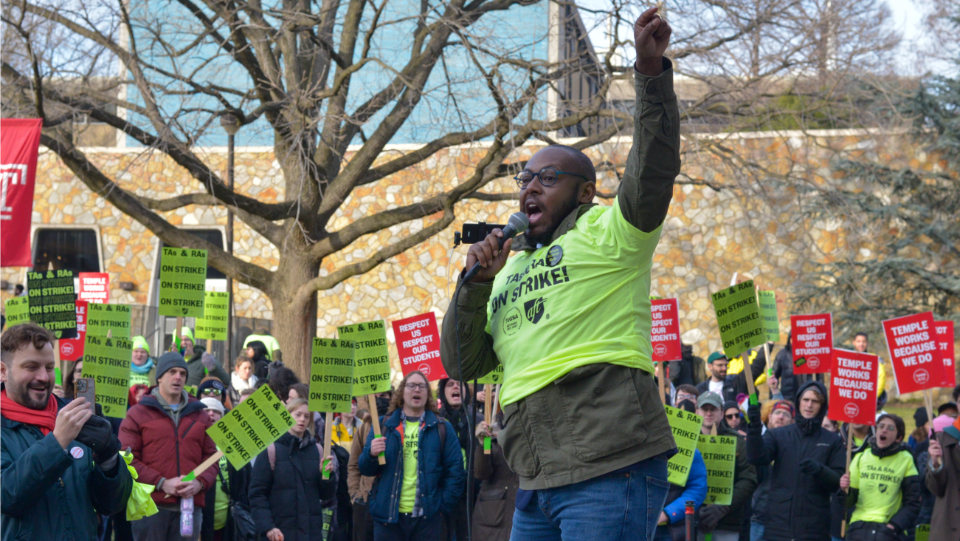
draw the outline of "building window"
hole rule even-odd
[[[50,262],[54,269],[71,269],[75,274],[81,272],[101,272],[97,233],[92,229],[58,229],[38,229],[35,236],[33,263],[33,270],[39,272],[48,270]]]
[[[215,229],[185,229],[184,231],[221,248],[225,248],[222,231]],[[208,264],[206,279],[226,279],[225,274]],[[162,249],[165,245],[161,240],[161,254]],[[159,259],[157,263],[159,269]],[[157,276],[159,277],[159,270]]]

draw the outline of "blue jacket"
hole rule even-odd
[[[439,419],[434,413],[427,411],[420,429],[418,459],[418,484],[417,497],[423,516],[429,517],[438,512],[449,512],[455,509],[464,490],[466,478],[460,444],[452,425],[447,421]],[[403,475],[403,450],[404,431],[401,421],[401,410],[395,410],[391,415],[381,418],[382,433],[386,438],[385,465],[380,465],[377,458],[369,454],[374,435],[371,430],[358,461],[361,475],[376,477],[368,499],[368,508],[373,520],[384,523],[397,523],[399,519],[399,506]],[[441,450],[439,423],[446,424],[446,437]]]
[[[707,478],[707,472],[703,458],[699,450],[695,448],[694,458],[690,470],[686,484],[681,495],[665,506],[664,511],[668,518],[671,524],[684,520],[685,514],[685,502],[692,499],[695,503],[694,508],[699,509],[705,500],[708,491]]]
[[[2,541],[27,540],[90,541],[97,539],[98,513],[106,515],[124,511],[132,488],[132,477],[120,458],[113,477],[109,477],[92,461],[90,448],[75,441],[70,444],[71,454],[62,448],[52,433],[43,436],[38,428],[4,418],[0,419],[0,439],[2,470]],[[66,404],[58,399],[60,409]]]

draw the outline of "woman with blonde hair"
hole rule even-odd
[[[256,459],[250,484],[249,494],[252,516],[259,535],[265,535],[269,541],[305,541],[322,538],[323,532],[322,502],[334,498],[336,491],[336,475],[328,475],[327,479],[323,478],[322,471],[333,472],[336,465],[334,460],[321,461],[322,443],[318,443],[311,431],[313,415],[309,410],[307,400],[297,398],[289,401],[286,406],[294,421],[294,426]]]

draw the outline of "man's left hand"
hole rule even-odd
[[[637,52],[636,69],[641,74],[651,76],[658,76],[663,71],[662,64],[662,57],[668,46],[672,30],[669,24],[657,14],[658,8],[652,7],[641,14],[634,26],[635,47]]]

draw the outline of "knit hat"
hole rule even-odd
[[[181,330],[181,337],[184,338],[188,338],[192,341],[190,342],[196,343],[192,329],[186,326],[184,326]]]
[[[942,432],[946,427],[950,426],[954,423],[954,419],[947,415],[941,415],[934,418],[932,422],[934,432]]]
[[[164,374],[166,372],[173,368],[181,368],[187,371],[188,367],[183,357],[178,352],[167,352],[160,357],[157,364],[156,379],[159,380]]]
[[[771,413],[776,410],[781,409],[790,413],[791,417],[795,417],[795,406],[790,401],[786,400],[778,400],[774,405]]]
[[[149,356],[150,350],[149,345],[146,339],[142,336],[135,336],[132,340],[132,349],[144,349]]]
[[[938,406],[937,411],[938,415],[943,414],[947,410],[958,410],[958,405],[954,402],[947,402]]]
[[[225,408],[221,402],[217,398],[208,397],[200,400],[206,407],[206,409],[210,409],[218,411],[222,414],[225,414]]]
[[[711,405],[722,411],[723,407],[723,399],[716,393],[707,391],[701,394],[697,399],[697,407],[702,408],[706,405]]]
[[[728,409],[735,409],[739,410],[740,406],[739,405],[736,401],[732,400],[729,400],[725,401],[722,408],[725,413]]]
[[[222,397],[225,392],[226,388],[224,384],[217,379],[208,379],[208,380],[201,382],[197,389],[196,397],[200,399],[203,395],[204,390],[212,388],[219,390]]]
[[[708,360],[708,364],[712,364],[715,360],[722,359],[727,359],[726,355],[721,352],[717,351],[719,352],[714,352],[709,355]]]
[[[918,407],[913,416],[915,423],[918,428],[923,427],[929,420],[927,411],[925,407]]]

